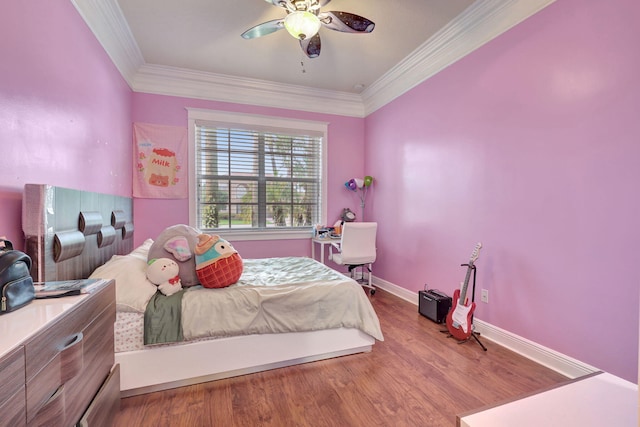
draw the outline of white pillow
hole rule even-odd
[[[144,243],[132,251],[129,255],[137,257],[144,260],[145,262],[147,261],[148,253],[150,248],[154,242],[153,239],[148,239],[143,242]]]
[[[146,253],[152,242],[150,238],[142,245],[131,253],[123,256],[115,255],[106,263],[95,270],[90,276],[91,278],[114,279],[116,283],[116,305],[118,311],[131,312],[139,312],[144,313],[146,306],[150,299],[157,292],[157,286],[153,284],[147,279],[146,274],[147,265],[146,258]]]

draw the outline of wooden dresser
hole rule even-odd
[[[0,316],[0,422],[0,426],[110,426],[119,406],[120,399],[118,366],[114,366],[114,359],[115,285],[112,281],[90,294],[45,300],[36,300],[17,311]]]

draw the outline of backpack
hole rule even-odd
[[[0,310],[0,314],[4,314],[13,311],[26,305],[32,301],[35,296],[35,292],[32,278],[30,274],[31,260],[28,255],[18,250],[14,250],[11,242],[7,240],[1,239],[5,244],[5,248],[0,251],[0,289],[1,293]]]

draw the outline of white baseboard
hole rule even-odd
[[[599,371],[599,369],[548,348],[522,337],[485,322],[478,318],[474,318],[474,323],[476,331],[480,333],[483,339],[489,340],[513,351],[525,357],[564,375],[572,379],[576,378]],[[380,289],[388,292],[417,306],[419,301],[417,292],[411,291],[374,276],[372,280],[375,286]]]

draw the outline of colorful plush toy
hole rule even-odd
[[[198,237],[198,243],[195,248],[196,260],[196,272],[199,280],[202,286],[208,288],[219,288],[226,287],[237,282],[241,275],[243,270],[243,263],[241,257],[229,242],[216,235],[200,234]]]
[[[160,258],[149,261],[146,273],[148,280],[159,287],[158,288],[162,294],[169,296],[179,292],[182,288],[181,281],[179,275],[179,266],[174,260],[167,258]]]
[[[202,231],[183,224],[178,224],[169,227],[162,231],[154,241],[149,250],[147,261],[154,259],[165,258],[173,259],[179,265],[179,274],[183,288],[198,285],[198,279],[196,273],[195,256],[193,256],[195,248],[198,242],[198,236]]]

